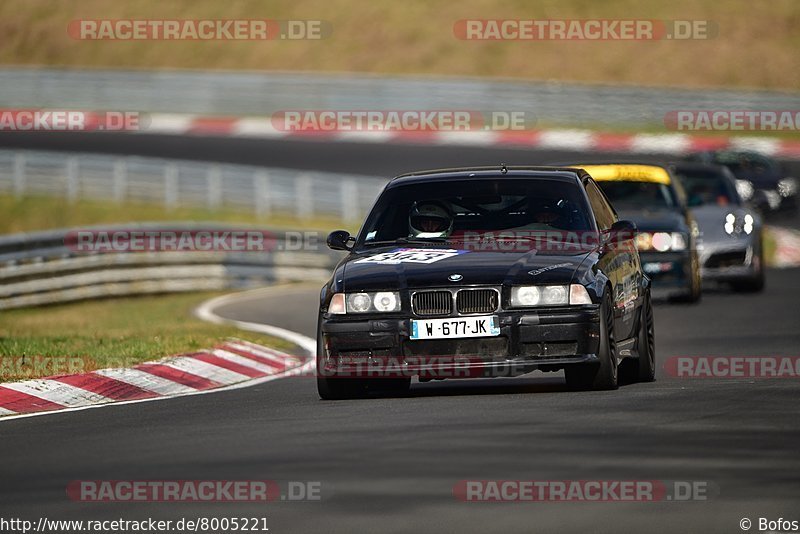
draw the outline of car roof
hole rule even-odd
[[[670,167],[677,169],[682,169],[692,171],[715,171],[721,174],[725,174],[725,166],[718,164],[690,161],[677,161],[679,162],[670,163]]]
[[[391,187],[436,181],[469,180],[479,180],[488,178],[515,179],[535,178],[575,183],[583,180],[589,175],[581,169],[561,167],[529,166],[513,166],[500,165],[494,166],[436,169],[412,172],[400,175],[392,179],[387,187]]]
[[[671,174],[666,166],[662,164],[652,163],[609,162],[602,163],[579,163],[574,165],[585,170],[598,182],[611,181],[627,181],[660,183],[665,185],[669,185],[673,182]]]

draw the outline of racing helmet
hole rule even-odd
[[[424,238],[431,238],[448,237],[452,231],[453,225],[453,217],[448,209],[441,203],[433,201],[426,201],[422,202],[415,202],[409,213],[409,231],[411,237]]]

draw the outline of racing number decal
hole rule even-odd
[[[429,264],[468,252],[464,250],[446,249],[423,249],[401,248],[388,252],[379,254],[358,260],[354,263],[398,264],[401,263],[408,263]]]

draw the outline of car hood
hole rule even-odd
[[[760,223],[758,217],[751,211],[738,206],[727,206],[705,205],[690,209],[692,215],[696,222],[701,233],[701,241],[708,243],[714,241],[720,241],[731,242],[731,236],[726,233],[724,229],[725,221],[728,214],[734,214],[737,221],[741,221],[746,214],[750,213],[754,217],[756,229]]]
[[[592,251],[585,248],[558,252],[534,250],[505,252],[483,251],[461,251],[451,249],[440,258],[428,263],[417,263],[409,261],[392,262],[383,254],[409,250],[421,250],[434,253],[444,250],[433,248],[419,249],[408,246],[404,247],[391,246],[378,248],[350,255],[342,267],[344,291],[399,289],[464,285],[490,285],[536,283],[570,283],[579,267]],[[461,275],[459,280],[449,280],[450,275]]]
[[[627,210],[620,210],[618,213],[620,219],[632,220],[640,231],[653,232],[658,232],[687,231],[688,229],[682,213],[676,211],[664,209],[654,210]]]

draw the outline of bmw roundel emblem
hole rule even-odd
[[[450,275],[449,274],[448,278],[450,281],[455,282],[461,281],[463,278],[463,276],[461,274],[455,273]]]

